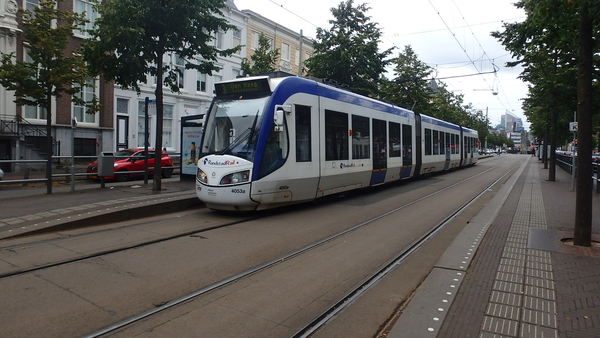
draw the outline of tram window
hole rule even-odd
[[[373,149],[373,169],[382,169],[387,168],[387,141],[386,122],[382,120],[374,119],[372,121],[372,127],[373,141],[372,145]]]
[[[295,110],[296,139],[296,162],[309,162],[312,160],[311,151],[311,107],[299,105],[295,105]]]
[[[470,137],[469,137],[469,154],[473,153],[472,152],[473,147],[474,143],[474,138]]]
[[[287,132],[277,131],[273,128],[269,133],[265,146],[260,168],[259,173],[259,177],[263,177],[281,167],[286,161],[289,151],[288,137]]]
[[[370,158],[370,150],[369,152],[370,144],[369,118],[355,115],[352,115],[352,159],[365,159]]]
[[[401,126],[399,123],[389,122],[389,157],[400,157],[402,148],[401,139]]]
[[[325,128],[326,150],[325,158],[327,161],[338,160],[349,160],[348,143],[348,114],[327,110],[325,110]]]
[[[402,124],[402,137],[403,165],[408,166],[412,165],[412,128],[410,125],[406,125]]]
[[[445,135],[446,133],[440,131],[439,140],[440,138],[440,155],[445,155],[446,145]]]
[[[438,155],[440,154],[439,149],[439,141],[440,143],[439,131],[435,130],[433,130],[433,155]]]
[[[454,134],[453,141],[453,153],[455,154],[459,154],[460,144],[460,136],[456,134]]]
[[[444,142],[444,148],[446,152],[447,155],[451,154],[450,137],[451,136],[453,136],[449,133],[446,133],[446,139],[445,137],[446,142]]]
[[[425,155],[432,155],[432,130],[427,128],[425,130],[424,141],[425,139]]]

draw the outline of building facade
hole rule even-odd
[[[527,134],[524,128],[522,119],[507,111],[504,115],[501,116],[501,123],[505,128],[507,137],[509,137],[513,142],[515,148],[519,149],[523,148],[526,143],[526,136]]]
[[[229,23],[237,27],[237,31],[232,30],[216,34],[213,44],[222,49],[242,46],[238,53],[227,57],[218,57],[216,63],[219,70],[208,75],[193,69],[185,69],[185,62],[195,62],[199,60],[184,60],[176,54],[164,55],[165,64],[174,67],[181,67],[183,75],[178,77],[180,92],[175,94],[165,87],[163,118],[163,146],[170,154],[177,154],[183,151],[180,144],[182,118],[204,114],[210,106],[213,97],[214,83],[241,77],[241,64],[243,59],[250,56],[257,45],[258,35],[262,32],[272,39],[274,48],[280,48],[281,56],[278,65],[278,70],[298,75],[306,73],[300,65],[312,54],[312,41],[252,11],[238,9],[232,0],[228,0],[222,12]],[[69,97],[63,97],[53,102],[52,133],[54,141],[54,155],[94,156],[103,151],[116,151],[122,149],[144,147],[146,123],[144,110],[146,98],[153,100],[158,82],[156,78],[148,76],[145,83],[140,83],[140,96],[133,90],[125,90],[116,85],[95,79],[96,88],[84,88],[83,95],[97,94],[103,107],[98,114],[85,114],[83,108],[74,106]],[[39,159],[47,158],[40,144],[45,137],[46,114],[39,107],[19,107],[14,102],[14,93],[0,87],[0,160]],[[26,59],[26,44],[20,33],[17,11],[19,7],[33,9],[39,0],[0,0],[0,51],[4,53],[14,52],[18,60]],[[96,15],[93,10],[93,2],[86,0],[66,0],[58,3],[59,9],[85,13],[90,22],[86,28],[92,28]],[[155,148],[156,117],[151,115],[148,120],[148,146]],[[77,31],[67,49],[74,53],[87,37],[83,31]],[[19,170],[18,165],[12,164],[1,167],[6,171]],[[77,127],[73,130],[71,122],[77,117]],[[74,136],[75,148],[70,146]]]
[[[183,60],[176,54],[165,55],[163,60],[165,65],[172,67],[181,67],[183,75],[178,77],[180,93],[171,92],[167,87],[164,88],[163,135],[163,147],[170,153],[180,153],[180,126],[182,117],[204,114],[209,107],[213,96],[214,83],[235,78],[241,74],[241,62],[246,56],[246,48],[242,47],[238,53],[228,57],[218,57],[216,64],[220,70],[211,74],[204,74],[194,69],[185,69],[185,62],[195,62],[199,60]],[[144,147],[145,123],[145,99],[153,100],[155,96],[155,90],[158,83],[157,78],[148,76],[145,83],[140,83],[141,95],[132,90],[124,90],[116,85],[114,96],[115,130],[113,139],[106,143],[97,151],[108,151],[129,148]],[[236,26],[239,31],[229,31],[217,34],[213,43],[218,47],[224,49],[235,47],[240,45],[245,46],[247,17],[235,7],[232,1],[227,1],[227,7],[222,10],[223,14],[230,24]],[[149,116],[148,126],[149,134],[148,141],[151,148],[155,148],[156,116]]]
[[[74,153],[79,156],[92,156],[97,154],[98,145],[112,139],[113,129],[113,108],[114,86],[95,78],[95,87],[84,87],[81,94],[91,98],[95,93],[103,107],[101,111],[95,114],[86,114],[84,107],[75,105],[67,94],[59,99],[54,97],[51,105],[52,143],[53,156],[70,155]],[[0,87],[0,160],[42,160],[46,158],[47,140],[46,133],[47,113],[43,108],[32,106],[17,106],[14,102],[14,93]],[[27,61],[27,43],[23,38],[19,17],[16,13],[20,7],[33,11],[39,0],[0,0],[0,52],[7,54],[14,53],[16,60]],[[76,30],[70,39],[66,52],[75,53],[88,36],[83,30],[93,24],[95,17],[92,10],[93,2],[85,0],[66,0],[57,3],[58,10],[91,13],[86,17],[92,21],[80,30]],[[5,164],[1,168],[6,171],[21,169],[19,164]],[[74,130],[72,121],[77,119],[77,124]],[[37,166],[28,163],[27,167]],[[44,167],[43,162],[36,165]]]
[[[300,76],[306,75],[306,69],[302,65],[304,61],[311,57],[313,53],[312,40],[302,35],[302,32],[295,32],[271,20],[266,18],[255,12],[248,10],[241,10],[248,17],[247,34],[246,38],[248,43],[247,55],[249,59],[254,53],[254,49],[258,48],[258,40],[260,33],[264,33],[271,42],[272,49],[279,49],[280,57],[276,70]]]

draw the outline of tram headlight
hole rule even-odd
[[[245,170],[247,171],[243,171],[230,174],[223,177],[220,182],[220,185],[237,184],[247,182],[249,181],[249,170]]]
[[[202,170],[198,168],[197,171],[197,180],[203,183],[209,184],[208,183],[208,176]]]

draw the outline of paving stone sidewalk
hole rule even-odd
[[[567,245],[561,241],[572,236],[575,216],[575,192],[571,191],[571,176],[558,168],[555,182],[547,181],[548,171],[536,158],[532,158],[506,202],[487,232],[436,337],[600,337],[600,248],[579,248]],[[593,194],[593,234],[600,234],[600,195]]]

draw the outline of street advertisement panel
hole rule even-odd
[[[187,175],[196,175],[197,167],[197,163],[200,151],[200,144],[202,139],[203,131],[202,125],[204,114],[200,115],[190,116],[182,118],[181,141],[181,172],[182,176]]]

